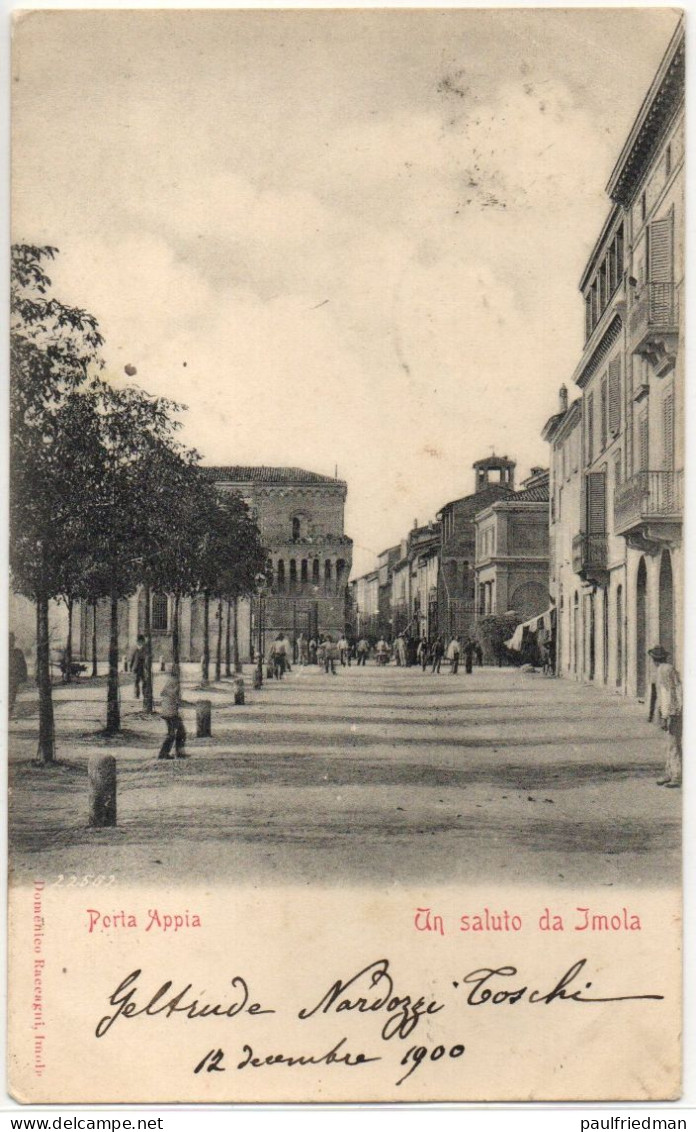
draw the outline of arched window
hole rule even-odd
[[[274,583],[274,578],[273,561],[269,558],[266,563],[265,573],[267,582],[269,588],[272,588]]]
[[[338,559],[336,565],[336,587],[338,591],[345,580],[346,563],[344,559]]]
[[[326,559],[324,567],[324,582],[325,588],[328,592],[331,588],[332,580],[332,564],[330,559]]]
[[[300,539],[301,535],[301,521],[299,517],[292,517],[292,539],[295,541]]]
[[[156,593],[152,595],[151,618],[151,626],[153,631],[167,631],[169,627],[169,621],[168,617],[169,603],[167,594]]]
[[[307,584],[308,580],[308,560],[304,559],[301,562],[301,577],[300,579],[303,586]]]
[[[291,559],[289,563],[289,590],[292,594],[296,591],[297,585],[297,565],[295,559]]]
[[[320,581],[320,565],[319,560],[315,558],[312,564],[312,578],[313,584],[318,586]]]
[[[280,593],[284,592],[285,586],[285,564],[283,559],[279,559],[277,569],[277,588]]]

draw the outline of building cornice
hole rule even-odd
[[[679,22],[655,77],[646,95],[606,187],[606,191],[613,201],[626,207],[631,203],[644,178],[645,173],[653,158],[667,127],[675,116],[683,101],[685,84],[685,41],[684,24],[683,19]]]
[[[580,388],[584,389],[596,371],[601,365],[620,336],[623,328],[623,321],[621,312],[615,307],[601,335],[590,351],[584,351],[581,361],[574,373],[572,379]]]

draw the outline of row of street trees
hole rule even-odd
[[[95,612],[98,601],[110,603],[110,633],[105,734],[115,735],[121,728],[118,688],[119,651],[118,602],[143,586],[147,668],[144,684],[144,710],[153,711],[150,594],[155,591],[173,594],[173,658],[179,662],[179,611],[182,597],[203,593],[205,613],[203,679],[208,680],[209,650],[208,612],[211,599],[235,608],[239,597],[251,592],[265,559],[257,527],[241,497],[221,494],[199,473],[199,454],[176,441],[180,405],[134,387],[116,388],[103,379],[102,339],[94,316],[54,298],[45,264],[56,256],[56,248],[19,245],[12,248],[10,431],[11,440],[10,561],[14,588],[35,602],[39,704],[39,758],[47,763],[55,760],[55,736],[51,688],[49,606],[52,599],[65,601],[70,622],[76,601],[90,602]],[[65,661],[68,676],[72,665],[69,631]]]

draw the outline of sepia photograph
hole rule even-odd
[[[27,1102],[675,1099],[680,1082],[684,431],[685,15],[677,7],[302,10],[27,10],[15,13],[12,56],[9,693],[10,1077],[14,1099]],[[151,1061],[188,1019],[211,1013],[234,1020],[236,1040],[199,1036],[161,1071]],[[241,1014],[278,1016],[244,1023],[276,1043],[260,1051],[241,1040]],[[428,1012],[428,1042],[413,1047],[412,1031]],[[488,1002],[521,1004],[503,1017]]]

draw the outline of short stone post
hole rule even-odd
[[[113,827],[117,826],[117,792],[116,759],[109,755],[93,755],[88,762],[89,812],[89,825],[96,828]]]
[[[211,718],[212,706],[211,701],[207,700],[197,701],[196,708],[196,738],[206,738],[211,736]]]
[[[234,679],[234,701],[235,705],[245,705],[245,685],[243,677],[239,676]]]

